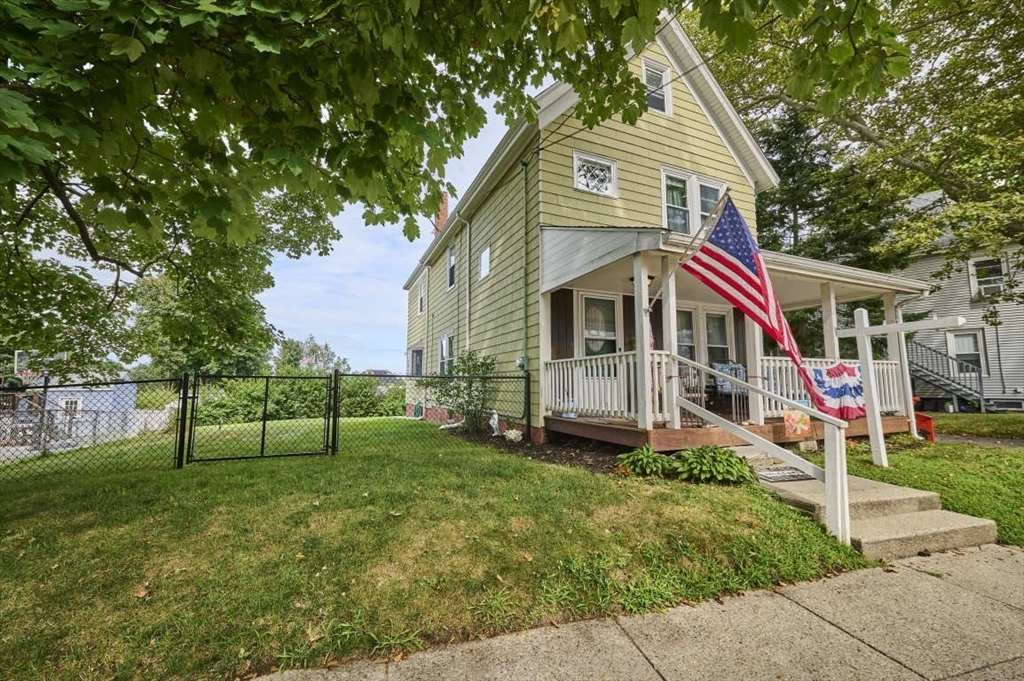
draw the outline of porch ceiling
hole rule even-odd
[[[650,273],[654,278],[650,285],[652,294],[661,288],[661,257],[678,258],[688,244],[688,238],[653,228],[626,229],[545,227],[542,234],[542,290],[546,292],[561,287],[630,294],[634,291],[632,255],[642,252]],[[783,309],[797,309],[821,306],[821,284],[832,283],[838,303],[877,298],[888,293],[915,295],[928,292],[931,286],[925,282],[764,250],[763,256]],[[678,300],[704,303],[725,303],[723,299],[691,276],[681,271],[676,276]]]

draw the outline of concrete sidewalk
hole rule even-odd
[[[1016,547],[990,545],[898,561],[893,566],[849,573],[830,579],[794,585],[775,591],[762,591],[642,617],[621,617],[549,627],[421,652],[398,662],[355,662],[330,670],[288,671],[263,678],[273,681],[511,681],[562,680],[652,681],[773,679],[819,681],[891,680],[1024,681],[1024,551]]]

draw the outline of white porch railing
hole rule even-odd
[[[579,416],[623,419],[636,421],[637,407],[635,392],[636,380],[636,352],[623,352],[592,357],[556,360],[544,362],[544,401],[547,409],[556,412],[575,414]]]
[[[762,357],[759,373],[760,381],[753,381],[773,396],[764,397],[764,416],[768,418],[780,418],[788,407],[774,396],[780,396],[793,400],[808,400],[809,396],[792,361],[787,357]],[[899,365],[898,361],[875,361],[875,375],[881,412],[903,413]],[[804,358],[803,363],[806,368],[811,369],[820,368],[825,369],[834,365],[836,360],[818,358]],[[859,366],[858,360],[840,360],[849,365]]]
[[[554,412],[571,413],[584,417],[611,418],[636,421],[638,417],[636,393],[636,352],[624,352],[591,357],[547,361],[544,366],[544,396],[546,409]],[[673,384],[678,369],[670,352],[651,351],[651,413],[654,421],[671,421]]]

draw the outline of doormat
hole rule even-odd
[[[794,467],[788,466],[775,466],[755,470],[759,478],[768,482],[783,482],[807,480],[813,480],[813,476],[809,475],[802,471]]]

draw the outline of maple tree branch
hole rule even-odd
[[[43,176],[49,187],[63,207],[68,216],[77,228],[79,237],[89,255],[94,262],[103,262],[115,265],[139,277],[144,276],[145,267],[138,269],[123,261],[100,254],[92,240],[88,227],[70,200],[68,196],[63,183],[54,173],[49,166],[41,166]]]

